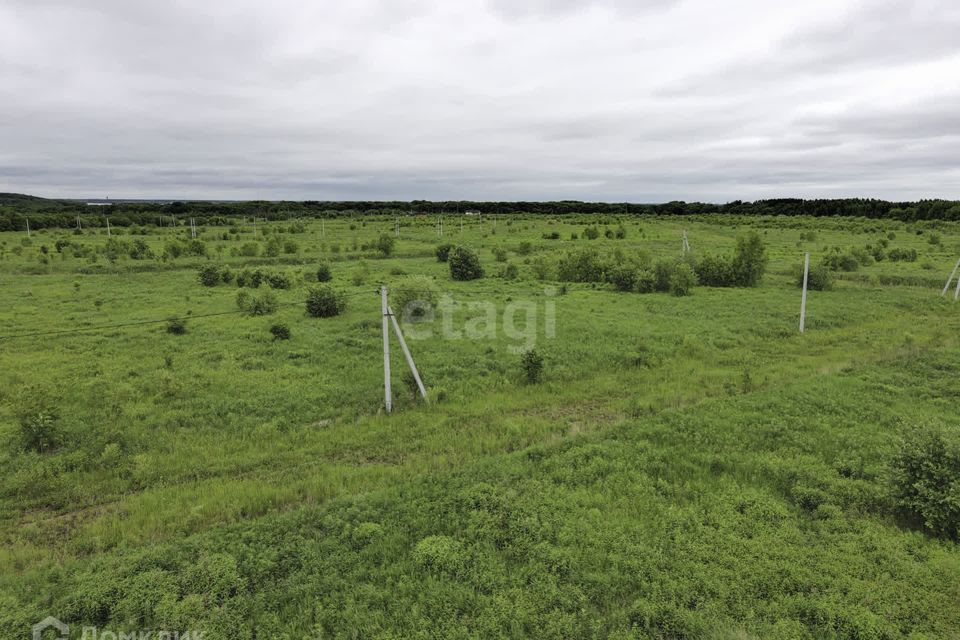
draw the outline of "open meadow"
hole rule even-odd
[[[359,215],[272,221],[234,218],[220,224],[160,225],[0,232],[0,638],[19,638],[47,614],[67,622],[78,639],[83,628],[191,630],[212,638],[754,638],[813,639],[960,638],[960,483],[955,456],[960,409],[960,303],[939,294],[960,253],[960,223],[846,217],[538,215],[445,215],[441,238],[436,215]],[[384,409],[380,284],[385,284],[429,396],[421,400],[392,335],[393,413]],[[764,255],[757,277],[736,281],[738,245]],[[812,265],[805,333],[798,332],[801,292],[797,280],[807,251]],[[483,277],[451,278],[459,246],[478,256]],[[933,467],[933,496],[908,491]],[[324,312],[307,313],[308,297]]]

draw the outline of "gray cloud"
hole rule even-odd
[[[959,9],[941,1],[815,1],[795,6],[747,0],[721,5],[703,0],[541,0],[529,3],[477,0],[454,3],[372,0],[344,3],[278,0],[267,7],[252,0],[156,3],[114,0],[7,0],[0,3],[0,190],[63,196],[358,199],[399,198],[706,200],[792,196],[960,197],[956,144],[960,129],[960,48],[951,41],[960,28]]]

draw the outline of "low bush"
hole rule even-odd
[[[307,314],[313,317],[331,317],[339,315],[346,309],[346,300],[344,296],[328,285],[321,285],[310,289],[306,301],[306,310]]]
[[[281,272],[266,273],[266,280],[270,287],[274,289],[290,289],[293,284],[293,280],[290,274]]]
[[[675,296],[688,296],[697,282],[697,277],[692,267],[688,264],[683,262],[678,262],[675,266],[668,280],[670,293]]]
[[[436,257],[438,262],[447,262],[450,252],[453,248],[453,244],[441,244],[436,247],[435,252]]]
[[[484,274],[479,258],[475,251],[463,246],[457,246],[450,251],[448,259],[451,277],[455,280],[462,281],[472,280],[482,278]]]
[[[559,259],[557,267],[558,277],[561,281],[574,282],[603,282],[607,265],[595,249],[580,249],[565,254]]]
[[[534,384],[541,381],[544,369],[544,358],[534,349],[530,349],[521,354],[521,369],[524,381],[529,384]]]
[[[62,443],[62,434],[59,424],[60,417],[59,412],[54,404],[45,398],[30,395],[23,400],[17,414],[20,430],[20,444],[24,450],[31,451],[42,454],[52,451]]]
[[[290,338],[291,334],[290,330],[288,326],[283,324],[273,324],[269,330],[275,340],[287,340]]]
[[[811,265],[808,275],[808,281],[807,285],[809,290],[822,291],[832,289],[834,278],[832,270],[822,263],[819,263],[815,265]],[[797,286],[802,288],[803,284],[803,265],[801,264],[795,270],[795,281]]]
[[[891,464],[895,501],[902,513],[920,524],[933,535],[957,539],[960,532],[960,439],[943,429],[926,428],[914,431],[907,436]]]
[[[332,278],[332,274],[331,269],[329,264],[323,263],[318,266],[316,274],[318,282],[329,282]]]
[[[432,278],[425,276],[408,276],[389,288],[389,295],[393,312],[405,322],[413,322],[422,320],[430,316],[437,303],[440,291]]]
[[[269,315],[275,312],[279,308],[279,303],[275,294],[271,290],[266,290],[250,296],[245,312],[253,316],[258,316]]]
[[[494,257],[497,262],[506,262],[508,257],[508,253],[504,248],[500,247],[493,247],[492,252]]]
[[[203,286],[212,287],[218,285],[221,281],[221,273],[219,268],[214,265],[205,265],[198,270],[198,280]]]
[[[181,318],[171,317],[173,318],[168,319],[166,327],[166,332],[175,335],[182,335],[187,333],[187,329],[186,320]]]
[[[384,257],[388,257],[393,254],[395,243],[395,239],[393,235],[384,233],[380,235],[376,243],[376,250]]]

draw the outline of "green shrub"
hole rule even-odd
[[[187,329],[186,320],[181,318],[171,317],[173,318],[168,319],[166,327],[166,332],[175,335],[182,335],[187,333]]]
[[[237,293],[236,299],[236,304],[239,309],[243,311],[247,311],[249,307],[250,301],[250,294],[247,290],[242,290]]]
[[[811,266],[808,275],[808,281],[807,285],[809,290],[825,291],[832,288],[834,279],[832,270],[828,268],[825,264],[820,263]],[[803,266],[801,263],[795,271],[795,281],[798,287],[802,288],[803,284]]]
[[[436,247],[435,254],[438,262],[447,262],[450,252],[453,248],[453,244],[441,244]]]
[[[690,294],[697,281],[697,277],[692,267],[686,263],[681,262],[676,264],[669,278],[669,290],[672,295],[677,296],[685,296]]]
[[[530,349],[521,354],[521,368],[524,381],[531,385],[540,382],[542,378],[544,367],[544,358],[534,349]]]
[[[605,270],[607,266],[595,249],[581,249],[564,254],[558,261],[558,277],[561,281],[576,282],[603,282]]]
[[[641,293],[653,293],[656,289],[656,277],[653,271],[645,268],[641,268],[636,271],[634,287],[636,292]]]
[[[309,289],[306,301],[306,310],[307,314],[313,317],[331,317],[339,315],[346,309],[346,298],[341,294],[328,285],[322,285]]]
[[[914,431],[907,436],[891,464],[896,504],[904,514],[914,519],[933,535],[957,539],[960,534],[960,439],[943,429],[928,428]]]
[[[497,262],[506,262],[508,255],[507,251],[501,247],[494,247],[492,250],[494,257]]]
[[[465,572],[467,565],[467,555],[460,542],[447,536],[435,535],[426,537],[418,542],[413,549],[413,561],[420,568],[431,573],[453,576],[459,576]]]
[[[522,241],[518,246],[516,251],[518,255],[525,256],[530,254],[533,250],[532,244],[527,241]]]
[[[607,282],[613,285],[618,291],[629,292],[635,290],[638,273],[637,269],[629,265],[618,265],[609,268],[606,273]]]
[[[599,230],[595,227],[588,227],[584,229],[582,234],[585,239],[592,240],[599,238]]]
[[[389,257],[393,253],[395,246],[395,240],[394,236],[386,233],[380,235],[376,243],[376,250],[384,257]]]
[[[676,260],[662,259],[656,262],[653,266],[654,290],[661,292],[666,292],[670,290],[670,281],[676,265]]]
[[[275,294],[271,290],[267,290],[254,294],[250,297],[245,311],[253,316],[258,316],[269,315],[275,312],[279,308],[279,303]]]
[[[62,435],[59,425],[60,416],[58,411],[53,403],[43,398],[28,397],[18,412],[21,445],[24,450],[31,451],[42,454],[52,451],[62,443]]]
[[[859,269],[860,263],[854,255],[847,253],[846,255],[838,250],[834,250],[823,259],[824,266],[833,271],[838,271],[853,272]]]
[[[456,246],[450,252],[448,259],[451,277],[455,280],[462,281],[472,280],[482,278],[484,274],[479,258],[476,252],[466,247],[460,246]]]
[[[289,327],[283,324],[278,323],[271,326],[269,330],[275,340],[287,340],[290,338],[291,334]]]
[[[734,279],[733,265],[730,259],[719,256],[706,255],[697,262],[696,269],[699,283],[704,286],[717,287],[721,287],[730,286]]]
[[[429,316],[436,305],[439,295],[439,291],[436,284],[432,278],[425,276],[408,276],[389,288],[389,295],[391,302],[390,307],[403,321],[408,322],[419,321]]]
[[[519,269],[517,265],[513,263],[509,263],[504,266],[499,274],[501,278],[508,280],[516,280],[519,276]]]
[[[888,259],[895,262],[899,261],[914,262],[918,259],[918,253],[916,249],[902,249],[896,248],[890,250],[887,255]]]
[[[331,269],[329,264],[323,263],[318,266],[316,276],[317,274],[317,282],[329,282],[332,278],[332,274]]]
[[[289,274],[280,272],[275,272],[266,274],[266,280],[270,287],[274,289],[290,289],[293,283],[293,279]]]
[[[207,265],[200,268],[198,272],[198,281],[204,286],[213,287],[221,282],[221,273],[218,267],[214,265]]]
[[[758,285],[765,271],[768,260],[764,243],[757,233],[752,232],[745,236],[738,239],[731,265],[733,274],[733,286],[748,287],[753,287]]]

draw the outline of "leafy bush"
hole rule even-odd
[[[697,281],[697,277],[692,267],[688,263],[680,262],[675,265],[672,273],[669,278],[669,290],[672,295],[677,296],[685,296],[690,294]]]
[[[458,576],[465,572],[467,564],[467,554],[460,542],[448,536],[434,535],[420,540],[415,546],[413,552],[413,561],[420,568],[431,573],[443,575]]]
[[[331,317],[339,315],[346,309],[346,300],[344,296],[328,285],[322,285],[309,289],[306,301],[306,310],[307,314],[313,317]]]
[[[957,539],[960,534],[960,439],[942,429],[921,429],[908,435],[892,462],[894,493],[897,506],[907,515],[915,519],[934,535]]]
[[[292,278],[288,273],[276,272],[266,274],[266,279],[270,287],[274,289],[291,289],[293,282]]]
[[[221,276],[220,269],[214,265],[207,265],[198,270],[198,281],[204,286],[213,287],[221,282]]]
[[[653,293],[656,289],[656,278],[654,273],[650,269],[642,268],[636,271],[634,287],[637,293]]]
[[[807,285],[809,290],[813,290],[822,291],[831,289],[833,285],[833,272],[823,262],[815,265],[811,265],[808,276],[808,281]],[[801,263],[795,271],[795,281],[798,287],[802,288],[803,284],[803,266]]]
[[[895,262],[898,261],[915,262],[918,257],[918,253],[916,249],[902,249],[896,248],[890,250],[887,255],[888,259]]]
[[[757,233],[751,232],[746,236],[738,239],[732,262],[733,278],[733,286],[752,287],[758,285],[765,271],[768,260],[764,243]]]
[[[264,272],[258,269],[251,270],[247,269],[239,272],[236,277],[236,283],[238,287],[259,288],[265,277]]]
[[[453,244],[441,244],[436,247],[435,254],[438,262],[447,262],[450,252],[453,248]]]
[[[564,254],[558,262],[558,278],[563,281],[574,282],[603,282],[606,265],[595,249],[582,249]]]
[[[542,236],[543,239],[552,240],[560,240],[560,233],[556,231],[552,231],[554,232],[543,233]]]
[[[518,246],[516,251],[518,255],[525,256],[530,254],[533,250],[532,244],[527,241],[522,241]]]
[[[467,247],[459,246],[455,246],[450,252],[448,260],[451,276],[454,280],[464,281],[478,279],[483,277],[484,273],[477,253]]]
[[[542,378],[544,367],[544,361],[542,355],[538,353],[535,349],[531,349],[524,352],[521,356],[521,368],[525,382],[532,384],[540,382]]]
[[[186,321],[181,318],[173,317],[168,319],[166,327],[166,332],[175,335],[182,335],[187,333],[187,328]]]
[[[330,265],[326,263],[323,263],[318,266],[316,276],[317,274],[317,282],[329,282],[332,278],[332,274],[331,270]]]
[[[611,284],[619,291],[628,292],[634,290],[636,285],[638,273],[637,269],[629,265],[617,265],[609,269],[606,273],[607,282]]]
[[[516,280],[519,276],[519,269],[517,265],[513,263],[507,263],[502,269],[500,273],[500,277],[506,280]]]
[[[389,234],[385,233],[380,235],[376,243],[376,247],[379,253],[384,257],[389,257],[393,253],[395,246],[395,237]]]
[[[54,404],[48,400],[34,395],[29,395],[18,412],[18,419],[20,427],[20,438],[22,447],[26,450],[42,454],[53,450],[62,443],[62,435],[59,425],[59,413]]]
[[[660,259],[653,266],[654,288],[656,291],[665,292],[670,290],[670,280],[673,274],[676,264],[676,260]]]
[[[583,237],[589,240],[593,240],[599,237],[599,230],[595,227],[586,227],[583,232]]]
[[[494,257],[497,262],[506,262],[508,255],[507,251],[501,247],[494,247],[492,250]]]
[[[250,296],[245,311],[253,316],[260,316],[272,314],[277,310],[279,303],[275,294],[271,290],[266,290]]]
[[[704,286],[717,287],[729,286],[734,281],[734,277],[732,261],[726,258],[719,256],[706,255],[696,264],[696,271],[699,283]]]
[[[403,279],[391,287],[389,291],[391,302],[391,309],[406,322],[414,322],[428,317],[437,303],[439,291],[433,279],[426,276],[410,276]]]
[[[849,253],[845,254],[840,252],[839,250],[835,250],[827,255],[823,260],[824,266],[833,271],[839,271],[852,272],[858,270],[860,263],[855,256]]]
[[[282,324],[275,324],[270,327],[269,331],[273,336],[275,340],[288,340],[291,335],[290,329],[286,325]]]

